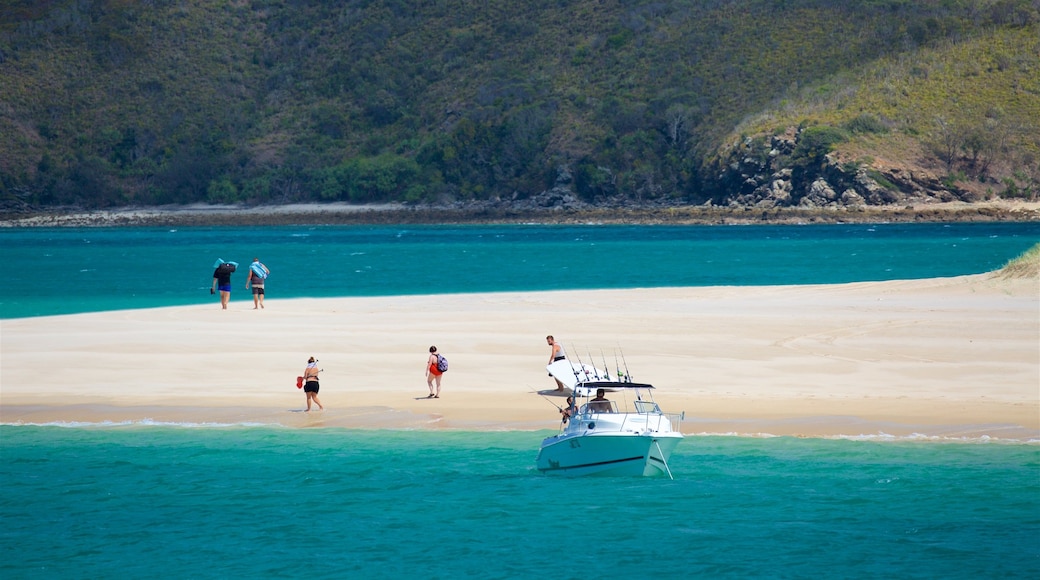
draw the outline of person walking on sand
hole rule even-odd
[[[237,270],[237,264],[233,262],[223,262],[223,260],[218,260],[213,275],[213,282],[211,288],[211,295],[215,293],[215,290],[219,289],[222,309],[226,310],[229,302],[231,290],[231,274]]]
[[[255,257],[250,267],[245,286],[247,290],[252,289],[254,305],[254,310],[264,308],[264,299],[265,291],[264,286],[266,278],[270,272],[268,268]]]
[[[427,360],[425,371],[428,387],[430,392],[427,398],[439,398],[439,394],[441,389],[441,382],[442,376],[445,371],[441,369],[442,365],[440,363],[442,358],[439,354],[436,346],[430,346],[429,351],[429,356]],[[436,392],[434,389],[434,381],[436,384]]]
[[[325,410],[318,397],[319,387],[319,380],[318,375],[320,371],[317,367],[317,361],[312,355],[309,359],[303,375],[305,381],[304,390],[306,397],[306,412],[310,412],[312,405],[312,401],[318,406],[320,410]]]
[[[551,350],[548,364],[566,359],[566,355],[563,346],[557,342],[551,334],[546,337],[547,344],[550,346]],[[557,386],[556,391],[563,391],[564,387],[563,383],[555,377],[553,377]],[[552,377],[551,372],[550,375]]]

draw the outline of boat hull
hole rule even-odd
[[[683,436],[678,432],[648,433],[589,432],[581,434],[562,434],[544,439],[536,461],[536,468],[543,473],[571,475],[589,475],[594,474],[620,476],[646,476],[669,475],[668,458]]]

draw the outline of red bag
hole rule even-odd
[[[302,388],[304,384],[304,377],[298,375],[296,383],[297,388]]]

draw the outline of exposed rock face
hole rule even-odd
[[[573,177],[568,166],[561,165],[557,169],[557,175],[553,187],[525,200],[514,201],[511,207],[522,209],[576,209],[586,205],[575,197],[571,188]]]
[[[780,208],[787,207],[816,208],[847,208],[940,201],[972,201],[970,193],[945,183],[937,176],[926,171],[895,167],[875,167],[839,163],[833,155],[824,155],[818,158],[797,155],[801,131],[793,131],[768,138],[747,138],[733,149],[721,165],[722,169],[716,175],[714,204],[732,207]]]

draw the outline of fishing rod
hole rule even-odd
[[[537,394],[541,397],[547,402],[562,412],[563,408],[553,402],[541,393],[529,387],[531,392]]]
[[[540,396],[547,402],[556,408],[561,414],[561,425],[566,424],[570,417],[570,415],[565,412],[564,408],[554,403],[541,393],[536,391],[529,386],[531,392],[538,394]]]
[[[579,356],[579,363],[582,367],[582,371],[585,377],[585,383],[592,379],[599,380],[598,371],[595,367],[590,355],[590,363],[587,367]],[[593,367],[592,368],[592,372],[589,371],[589,366]]]
[[[626,382],[632,382],[632,378],[629,372],[623,351],[621,349],[619,344],[618,347],[621,353],[622,361],[625,367]]]
[[[609,368],[606,361],[605,355],[601,349],[601,357],[603,362],[604,368],[605,380],[610,382],[611,378]]]
[[[585,374],[585,380],[582,380],[578,375],[579,371],[575,371],[575,376],[578,382],[579,383],[583,383],[587,381],[589,377],[588,373],[583,362],[580,358],[580,355],[576,349],[574,351],[576,354],[577,359],[581,368],[581,372]]]
[[[573,367],[568,358],[564,360],[568,360],[568,365],[570,366],[575,379],[575,382],[578,383],[582,382],[580,377],[579,375],[579,371]],[[579,365],[580,363],[580,356],[579,358]]]
[[[591,353],[587,346],[587,353],[591,364],[593,364],[593,368],[596,380],[599,381],[604,379],[600,376],[599,371],[594,365],[594,359],[591,354]],[[603,371],[606,372],[606,370]]]

